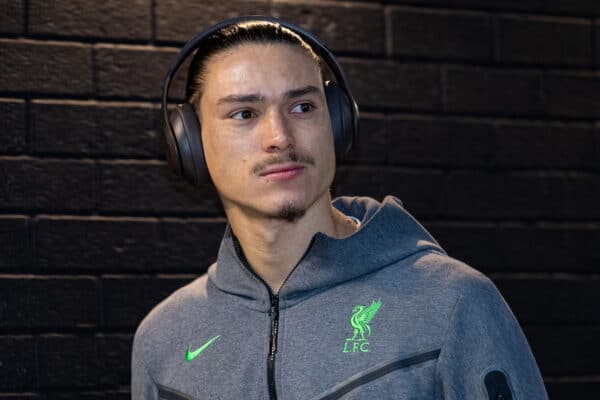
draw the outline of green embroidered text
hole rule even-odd
[[[382,304],[381,300],[372,301],[372,302],[369,306],[359,305],[355,306],[352,311],[352,315],[349,322],[353,330],[353,335],[345,340],[343,351],[344,353],[369,352],[369,342],[367,339],[371,334],[371,327],[368,325],[378,311]]]

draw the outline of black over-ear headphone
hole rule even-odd
[[[303,40],[309,44],[315,53],[323,59],[335,77],[336,82],[325,81],[325,93],[331,121],[334,140],[336,159],[341,160],[351,148],[358,126],[359,114],[357,105],[353,98],[342,69],[335,59],[331,51],[313,35],[299,27],[276,18],[263,16],[245,16],[232,19],[224,20],[197,34],[184,45],[168,72],[163,85],[162,100],[162,110],[164,130],[167,146],[167,160],[174,172],[182,176],[195,185],[199,185],[210,182],[210,178],[204,155],[202,144],[200,123],[192,105],[188,103],[179,104],[169,115],[167,108],[167,99],[169,87],[176,72],[186,59],[198,46],[203,40],[223,28],[245,22],[270,22],[278,24],[299,35]]]

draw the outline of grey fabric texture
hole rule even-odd
[[[476,270],[448,256],[427,231],[405,210],[398,199],[388,195],[381,203],[367,197],[340,197],[332,204],[342,212],[361,221],[360,230],[345,239],[336,239],[317,232],[305,255],[294,269],[279,291],[277,347],[274,365],[275,388],[278,400],[455,399],[489,400],[484,380],[488,373],[499,370],[506,376],[513,400],[547,399],[541,376],[526,339],[508,306],[491,281]],[[208,273],[175,292],[152,310],[139,326],[135,335],[132,359],[132,400],[176,399],[269,399],[267,365],[272,325],[270,290],[244,262],[235,245],[235,240],[228,226],[223,238],[216,263],[210,266]],[[186,361],[186,349],[195,350],[217,336],[193,361]]]

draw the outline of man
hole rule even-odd
[[[289,25],[269,19],[225,24],[201,42],[190,68],[187,96],[200,121],[202,154],[229,221],[216,261],[207,274],[175,292],[148,315],[136,332],[132,361],[132,399],[547,399],[537,365],[515,318],[491,282],[475,270],[447,256],[434,239],[403,208],[399,200],[388,196],[382,203],[363,197],[331,200],[329,188],[334,178],[337,147],[329,87],[323,80],[322,50],[309,43]]]

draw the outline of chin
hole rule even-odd
[[[272,217],[277,219],[284,220],[291,223],[295,222],[304,216],[306,209],[298,206],[291,202],[286,204],[285,204],[278,209],[276,214]]]
[[[281,196],[272,202],[269,208],[269,217],[276,219],[284,220],[290,222],[295,222],[302,218],[310,208],[314,206],[324,195],[328,195],[330,191],[326,190],[321,194],[313,193],[288,193],[288,195]]]
[[[305,200],[290,196],[289,198],[280,198],[274,201],[263,201],[262,206],[258,205],[257,211],[268,218],[274,220],[278,220],[290,222],[295,222],[304,216],[308,208]]]

